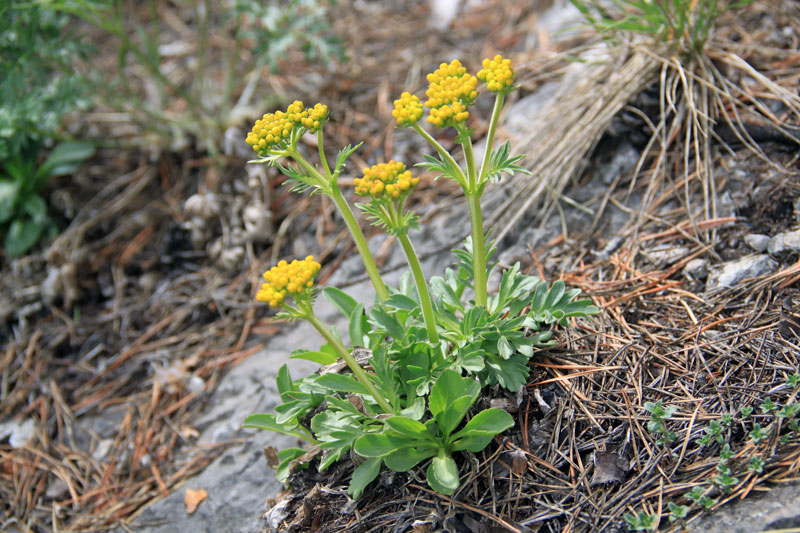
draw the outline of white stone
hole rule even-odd
[[[780,233],[769,240],[768,249],[769,253],[774,255],[787,252],[800,251],[800,230],[790,232]]]
[[[749,234],[744,237],[745,243],[753,249],[759,252],[763,252],[767,250],[770,241],[770,237],[766,235],[758,234]]]

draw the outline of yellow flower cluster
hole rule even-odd
[[[459,61],[455,59],[450,64],[442,63],[437,70],[427,76],[429,87],[425,94],[428,98],[425,104],[431,110],[428,121],[439,127],[446,127],[466,120],[469,115],[467,108],[477,97],[477,78],[469,74]]]
[[[306,110],[306,115],[302,120],[303,127],[308,131],[312,133],[317,133],[323,124],[327,121],[328,115],[328,106],[318,103],[314,107]]]
[[[394,109],[391,114],[397,121],[400,126],[410,126],[417,123],[423,115],[423,105],[418,97],[407,92],[402,92],[400,99],[394,101]]]
[[[500,55],[496,55],[493,59],[485,58],[482,63],[483,69],[478,72],[477,77],[481,81],[485,82],[489,90],[496,93],[505,92],[513,88],[514,80],[514,70],[509,59],[505,59]]]
[[[247,136],[246,141],[262,157],[267,156],[271,149],[288,141],[292,131],[297,126],[302,126],[312,133],[316,133],[328,118],[328,107],[318,103],[312,108],[304,108],[302,101],[296,100],[288,106],[286,112],[278,111],[263,115],[262,119],[256,121],[254,126]]]
[[[283,260],[262,275],[267,282],[262,285],[256,296],[257,301],[265,302],[274,307],[280,307],[287,294],[297,297],[312,287],[314,278],[322,266],[313,260],[313,256],[309,256],[302,260],[293,260],[290,264]]]
[[[414,178],[403,163],[392,160],[387,163],[375,165],[363,170],[364,177],[354,179],[355,193],[361,196],[370,196],[376,199],[384,197],[394,200],[398,200],[411,191],[419,182],[419,178]]]

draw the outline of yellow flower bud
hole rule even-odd
[[[514,80],[514,70],[509,59],[505,59],[500,55],[496,55],[493,59],[485,58],[482,63],[483,69],[478,72],[477,77],[480,80],[485,82],[488,89],[494,93],[507,92],[513,88]]]
[[[303,260],[293,260],[290,264],[283,260],[262,275],[267,283],[263,283],[256,296],[257,301],[265,302],[274,307],[280,307],[288,294],[295,298],[304,297],[313,286],[313,280],[322,266],[313,260],[313,256],[308,256]]]
[[[393,200],[397,200],[408,194],[419,182],[419,178],[413,178],[411,172],[407,170],[403,163],[392,160],[387,163],[375,165],[363,170],[364,177],[354,179],[355,193],[361,196],[370,196],[376,199],[386,197]]]

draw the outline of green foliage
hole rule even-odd
[[[778,407],[772,400],[769,396],[759,407],[763,414],[768,414],[772,411],[776,410]]]
[[[452,456],[453,452],[465,450],[477,452],[483,449],[495,435],[513,426],[514,420],[506,411],[493,408],[478,412],[461,430],[455,431],[480,393],[480,385],[472,379],[461,377],[456,371],[446,370],[439,377],[431,389],[427,405],[432,417],[424,423],[405,416],[396,416],[385,418],[383,432],[364,434],[355,443],[354,450],[360,455],[370,458],[381,458],[388,468],[397,471],[407,471],[426,459],[433,458],[427,469],[427,482],[435,490],[443,494],[452,494],[459,485],[458,469]]]
[[[668,502],[668,508],[670,512],[669,518],[670,522],[683,522],[688,514],[689,508],[688,506],[675,504],[674,502]]]
[[[701,51],[707,40],[716,18],[725,11],[746,5],[754,0],[739,0],[723,5],[716,0],[615,0],[608,2],[597,0],[570,0],[592,26],[600,33],[625,31],[650,35],[665,42],[673,42],[690,51]]]
[[[443,277],[430,280],[435,301],[437,325],[446,343],[432,344],[426,341],[425,325],[417,291],[408,272],[386,301],[376,301],[369,310],[342,290],[328,286],[320,292],[347,320],[353,356],[366,353],[372,372],[369,378],[377,391],[393,409],[390,413],[381,409],[364,385],[347,374],[327,373],[293,381],[284,365],[278,375],[278,387],[283,403],[276,408],[276,414],[252,415],[245,420],[245,426],[277,431],[315,442],[326,452],[318,468],[326,469],[351,449],[369,460],[358,467],[351,480],[350,493],[356,498],[378,474],[382,466],[402,472],[428,460],[427,479],[430,486],[441,493],[451,494],[460,482],[453,453],[482,450],[495,435],[514,425],[509,413],[494,408],[479,412],[461,430],[462,421],[484,386],[498,385],[515,392],[526,383],[530,371],[527,365],[537,346],[550,345],[553,326],[567,323],[567,319],[599,312],[588,300],[577,300],[578,290],[565,290],[562,281],[549,286],[537,277],[522,274],[518,264],[503,273],[498,294],[491,297],[488,310],[465,300],[472,266],[467,249],[455,251],[457,262]],[[298,350],[290,356],[327,365],[336,361],[336,351],[328,344],[316,351]],[[313,415],[309,426],[302,425],[324,400],[325,410]]]
[[[52,177],[71,174],[82,162],[93,154],[95,149],[93,145],[79,142],[63,142],[55,147],[40,165],[36,164],[39,148],[39,144],[32,144],[0,163],[0,233],[4,238],[4,250],[10,256],[15,257],[24,254],[43,236],[54,236],[57,232],[57,227],[48,215],[46,201],[38,194]]]
[[[187,7],[192,8],[196,30],[189,42],[195,58],[186,82],[175,83],[168,47],[160,46],[159,35],[163,30],[153,1],[146,10],[138,3],[128,3],[111,0],[40,0],[36,3],[51,14],[68,14],[94,25],[105,33],[103,40],[113,42],[118,51],[115,68],[110,71],[91,70],[84,80],[103,103],[130,116],[160,147],[181,148],[194,138],[201,148],[214,155],[222,151],[225,131],[252,113],[252,97],[264,77],[264,69],[276,72],[292,50],[301,51],[304,59],[327,62],[343,57],[343,48],[329,31],[329,3],[322,0],[234,0],[223,2],[189,1]],[[131,72],[141,73],[146,84],[154,89],[147,95],[143,94],[138,83],[130,83]],[[75,71],[75,63],[66,57],[62,66],[64,72]],[[276,104],[275,97],[270,96],[268,100],[258,102],[258,107]],[[221,72],[211,71],[209,67],[222,65]]]
[[[665,425],[665,421],[671,419],[677,410],[676,406],[663,406],[663,400],[656,402],[646,402],[644,406],[646,411],[650,414],[651,419],[647,423],[648,432],[649,431],[658,437],[657,445],[667,445],[674,441],[677,436],[674,432],[669,431]]]
[[[640,512],[635,515],[631,513],[625,513],[623,517],[628,526],[628,531],[654,531],[658,522],[659,514],[648,514],[644,512]]]
[[[67,142],[57,145],[44,161],[40,161],[45,142],[56,137],[63,116],[86,103],[85,92],[80,77],[73,73],[58,74],[59,68],[72,57],[86,54],[87,48],[66,26],[67,18],[61,14],[49,12],[29,3],[10,1],[0,6],[0,234],[6,254],[13,257],[25,254],[41,237],[56,235],[57,227],[48,215],[46,201],[39,195],[51,177],[71,174],[80,163],[93,153],[94,147],[83,143]]]
[[[761,428],[760,424],[754,422],[753,426],[753,430],[749,434],[750,438],[753,440],[754,444],[758,444],[769,437],[769,431]]]
[[[59,73],[60,68],[73,57],[86,55],[88,49],[74,33],[66,28],[67,17],[18,0],[7,0],[0,5],[0,162],[24,159],[35,159],[43,142],[54,137],[64,115],[87,103],[86,90],[80,77],[74,73]]]
[[[757,456],[753,456],[750,460],[747,467],[748,470],[754,473],[760,474],[763,473],[763,468],[765,464],[764,460]]]

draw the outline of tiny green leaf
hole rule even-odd
[[[445,454],[441,454],[433,458],[430,465],[427,470],[427,483],[436,491],[446,495],[452,494],[459,487],[459,479],[458,470],[454,460],[451,456]]]
[[[292,359],[301,359],[311,361],[323,365],[329,365],[335,363],[338,359],[336,356],[329,353],[303,350],[299,350],[292,353],[289,358]]]

